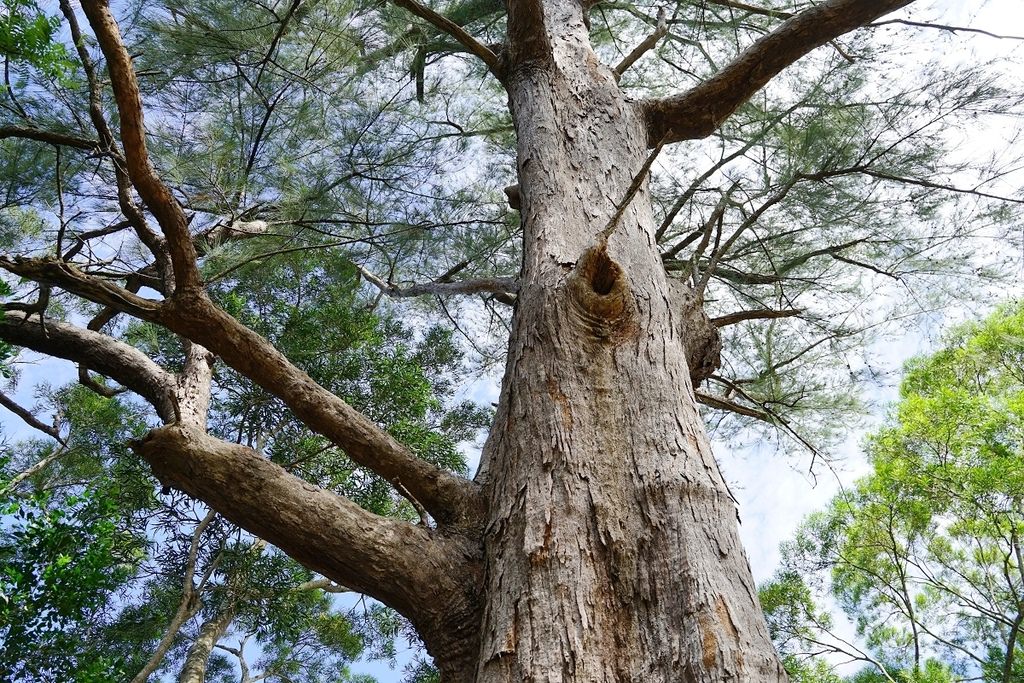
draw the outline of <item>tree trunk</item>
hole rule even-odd
[[[149,400],[165,424],[133,444],[160,481],[206,502],[217,512],[334,581],[381,600],[411,619],[447,681],[786,681],[770,641],[746,558],[739,544],[734,505],[703,431],[691,381],[711,373],[718,361],[718,336],[702,310],[701,292],[667,280],[659,254],[645,176],[650,147],[707,136],[759,88],[809,51],[912,0],[824,0],[792,17],[750,46],[712,77],[679,95],[636,103],[626,100],[613,73],[592,52],[583,13],[593,0],[507,0],[507,43],[495,54],[461,27],[414,0],[393,0],[450,35],[485,63],[507,88],[518,139],[519,200],[523,221],[524,258],[500,403],[476,483],[433,466],[298,368],[270,343],[210,301],[196,260],[209,246],[197,245],[176,194],[158,177],[147,153],[141,91],[108,1],[82,2],[106,61],[120,122],[122,150],[117,151],[99,108],[100,86],[83,51],[102,148],[112,148],[122,209],[152,253],[167,298],[155,301],[58,258],[0,257],[3,270],[168,329],[191,341],[181,375],[169,373],[139,351],[104,334],[25,312],[0,315],[0,338],[101,371]],[[206,431],[212,355],[281,400],[297,418],[422,507],[434,521],[433,527],[381,517],[289,473],[253,449],[216,438]],[[202,680],[210,650],[230,625],[226,613],[204,626],[182,673],[183,680]],[[132,186],[163,233],[158,238],[131,199]],[[78,29],[69,3],[63,4],[73,35]]]
[[[178,683],[204,683],[210,657],[215,646],[223,638],[236,615],[236,608],[232,602],[223,607],[210,619],[203,623],[195,640],[189,649],[178,677]]]
[[[592,53],[578,0],[542,3],[551,53],[550,63],[521,65],[509,73],[507,84],[516,127],[525,252],[521,284],[497,419],[485,449],[482,474],[491,508],[485,533],[487,577],[477,681],[782,681],[786,678],[769,638],[747,561],[738,539],[735,505],[712,455],[697,409],[686,359],[685,303],[668,284],[654,239],[655,225],[646,188],[635,195],[615,226],[608,225],[647,158],[647,130],[638,108],[624,98],[611,72]]]

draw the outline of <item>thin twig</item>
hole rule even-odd
[[[654,162],[665,145],[664,140],[657,144],[650,153],[628,188],[625,195],[616,207],[615,211],[605,227],[598,235],[598,241],[599,245],[605,245],[620,221],[622,216],[629,205],[642,186]]]
[[[357,264],[356,267],[362,276],[386,295],[393,298],[407,298],[426,295],[434,295],[441,296],[457,294],[474,294],[487,293],[497,295],[505,295],[518,291],[518,281],[514,278],[507,278],[499,277],[450,282],[443,281],[448,273],[434,282],[416,284],[400,287],[382,279],[364,267]]]
[[[416,511],[419,517],[421,526],[428,528],[430,527],[429,516],[422,504],[403,486],[399,480],[397,479],[391,481],[392,486],[411,504]]]
[[[664,8],[660,8],[658,16],[658,22],[655,30],[627,55],[626,55],[618,65],[614,67],[613,72],[617,80],[637,61],[647,52],[655,47],[660,40],[668,33],[668,30]]]

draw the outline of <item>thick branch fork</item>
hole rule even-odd
[[[687,92],[666,98],[646,100],[640,104],[648,127],[648,144],[653,147],[661,142],[667,143],[702,138],[712,134],[734,111],[784,69],[811,51],[846,33],[863,26],[888,13],[910,4],[914,0],[828,0],[793,16],[775,30],[754,43],[715,75]]]
[[[50,283],[96,303],[104,304],[160,325],[204,347],[233,368],[279,398],[311,429],[345,450],[353,460],[406,490],[440,522],[460,525],[478,525],[483,504],[478,485],[421,459],[364,415],[323,387],[292,363],[268,341],[220,309],[202,292],[182,290],[164,302],[145,299],[107,282],[83,273],[72,265],[52,258],[37,259],[0,257],[0,267],[39,282]],[[75,360],[59,347],[39,343],[47,353]],[[98,371],[104,372],[104,367],[86,363]]]
[[[273,544],[309,568],[349,588],[374,597],[397,609],[413,621],[435,656],[445,658],[448,640],[457,642],[477,627],[482,569],[479,539],[442,534],[420,526],[376,515],[337,494],[312,485],[246,447],[216,439],[199,430],[171,424],[155,430],[132,446],[149,463],[157,479],[215,507],[225,518]],[[450,633],[451,621],[465,624],[459,632]]]

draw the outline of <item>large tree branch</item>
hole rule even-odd
[[[89,151],[97,149],[99,145],[99,141],[67,133],[46,130],[33,127],[8,125],[10,126],[0,126],[0,139],[15,138],[27,139],[50,144],[67,146]]]
[[[479,490],[472,482],[447,472],[420,458],[361,413],[323,387],[292,363],[268,341],[217,307],[202,293],[191,296],[175,298],[164,306],[156,320],[171,330],[203,345],[231,367],[279,398],[312,430],[325,436],[344,450],[356,462],[374,471],[392,483],[402,486],[440,522],[474,525],[479,522],[480,506]]]
[[[150,465],[159,480],[209,504],[230,521],[273,544],[309,568],[337,582],[378,599],[400,611],[429,633],[437,631],[433,620],[475,608],[471,599],[477,589],[479,552],[470,542],[458,536],[441,536],[421,526],[374,515],[341,496],[308,483],[246,447],[218,440],[200,431],[173,425],[154,430],[133,447]]]
[[[28,316],[15,312],[8,312],[0,316],[0,339],[48,355],[83,364],[115,380],[141,396],[154,406],[162,420],[169,422],[175,419],[175,379],[139,350],[102,334],[59,321],[44,319],[37,314]]]
[[[60,8],[65,18],[88,84],[89,116],[98,135],[101,148],[111,159],[114,172],[119,206],[140,239],[147,247],[157,260],[161,276],[169,272],[170,265],[167,261],[164,241],[148,226],[145,216],[132,195],[131,184],[125,165],[124,157],[119,149],[106,119],[103,109],[103,87],[85,43],[71,0],[60,0]],[[162,281],[159,290],[163,288]]]
[[[85,274],[70,264],[51,258],[36,259],[0,257],[0,267],[38,282],[52,284],[92,301],[129,313],[141,319],[158,324],[206,348],[234,369],[280,399],[312,430],[325,436],[342,449],[356,462],[374,471],[397,486],[403,487],[439,521],[469,526],[479,524],[482,504],[477,485],[463,478],[447,472],[420,458],[361,413],[323,387],[292,363],[268,341],[213,304],[202,290],[181,291],[173,298],[161,303],[140,297],[110,283]],[[59,357],[69,355],[43,350]],[[99,372],[105,369],[86,363]]]
[[[147,321],[156,321],[160,307],[160,302],[142,297],[109,281],[85,274],[74,265],[54,257],[34,258],[0,256],[0,268],[39,283],[58,286],[90,301],[104,305]]]
[[[195,639],[187,652],[176,683],[205,683],[211,654],[216,645],[225,635],[238,613],[238,605],[235,599],[230,599],[224,603],[214,615],[203,622]]]
[[[916,28],[932,29],[954,33],[972,33],[1003,40],[1024,40],[1024,36],[998,34],[977,28],[914,21],[905,19],[893,19],[871,23],[870,26],[877,27],[888,25],[903,25]],[[769,8],[759,7],[735,0],[705,0],[711,4],[747,12],[754,14],[782,19],[788,19],[794,16],[793,13]]]
[[[647,100],[641,103],[648,128],[648,144],[653,147],[663,141],[668,142],[702,138],[712,134],[726,118],[781,71],[814,49],[883,15],[909,4],[914,0],[827,0],[793,16],[774,31],[755,42],[734,60],[715,75],[687,92],[667,98]]]
[[[121,136],[129,178],[150,211],[156,218],[167,240],[177,289],[193,289],[201,286],[196,253],[189,231],[187,217],[167,186],[162,182],[152,165],[147,151],[142,103],[137,78],[128,53],[122,41],[119,29],[106,0],[83,0],[82,5],[106,59],[112,87],[120,118]]]

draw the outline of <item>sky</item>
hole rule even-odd
[[[834,454],[837,465],[833,471],[818,467],[815,477],[808,472],[810,457],[805,453],[782,456],[770,445],[755,445],[738,450],[718,441],[714,447],[731,489],[738,501],[741,520],[740,532],[757,582],[768,580],[779,564],[778,544],[792,536],[803,517],[820,508],[834,495],[868,470],[859,445],[867,431],[883,419],[886,403],[896,397],[894,385],[873,387],[872,403],[879,406],[864,427],[851,432]],[[1024,36],[1024,0],[989,0],[985,3],[962,0],[942,0],[937,2],[917,3],[901,14],[914,20],[974,27],[1000,34]],[[949,61],[977,61],[1010,53],[1024,57],[1024,41],[1002,40],[982,35],[952,34],[935,31],[926,34],[895,26],[890,31],[902,31],[916,39],[931,37],[945,47]],[[56,386],[74,379],[75,371],[69,364],[29,354],[30,364],[22,367],[22,380],[10,394],[23,405],[32,405],[35,382],[44,381]],[[909,328],[901,338],[886,340],[876,350],[881,363],[893,370],[909,357],[934,349],[937,337]],[[488,378],[466,390],[480,402],[497,401],[497,377]],[[376,675],[382,681],[398,681],[401,677],[401,662],[395,670],[376,663],[357,666],[353,669]],[[4,411],[0,416],[7,438],[27,437],[31,431],[14,416]],[[968,143],[980,150],[999,143],[1000,131],[990,130]],[[984,311],[949,310],[948,321],[956,321]],[[921,53],[930,52],[934,45],[920,45]],[[1007,293],[1021,295],[1020,287]],[[914,49],[905,58],[914,59]],[[1012,185],[1004,189],[1020,190]]]

